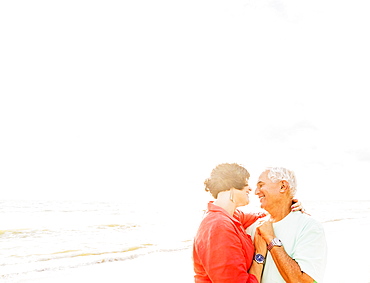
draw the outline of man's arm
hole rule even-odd
[[[301,271],[301,269],[297,262],[290,257],[286,252],[283,246],[281,247],[275,246],[269,251],[281,275],[284,279],[287,282],[298,283],[296,282],[305,283],[313,283],[315,280],[305,273]]]
[[[284,280],[289,283],[313,283],[314,279],[302,271],[298,263],[289,256],[286,252],[283,246],[279,247],[280,246],[274,246],[270,251],[270,253],[275,263],[275,264]],[[260,233],[267,245],[272,241],[275,237],[274,231],[272,226],[272,222],[266,221],[265,223],[258,227],[256,233]]]

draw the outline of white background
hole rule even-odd
[[[285,166],[297,172],[300,199],[370,199],[368,173],[370,168],[369,103],[370,54],[368,0],[341,1],[325,0],[319,1],[267,0],[214,1],[86,1],[69,1],[2,1],[0,5],[0,96],[0,186],[2,199],[119,199],[141,203],[172,200],[182,202],[204,196],[203,181],[218,163],[235,162],[243,165],[250,171],[252,188],[264,166]]]

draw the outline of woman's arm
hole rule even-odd
[[[261,254],[265,259],[267,252],[267,247],[266,243],[262,237],[257,233],[256,233],[254,238],[255,254]],[[253,261],[251,267],[249,270],[249,273],[254,275],[258,280],[259,283],[261,281],[261,277],[264,265],[264,261],[263,263],[259,263],[254,260]]]
[[[239,219],[239,220],[242,224],[244,228],[245,229],[246,229],[255,222],[259,219],[267,216],[267,214],[263,212],[253,213],[247,213],[237,210],[239,212],[237,212]],[[297,199],[293,199],[291,209],[291,211],[300,211],[309,215],[310,214],[306,213],[304,208],[301,202]]]

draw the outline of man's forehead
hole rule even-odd
[[[265,182],[268,178],[267,174],[268,176],[268,171],[264,171],[259,177],[258,182]]]

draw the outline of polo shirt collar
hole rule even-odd
[[[235,214],[234,212],[234,216],[230,216],[230,214],[224,209],[219,206],[215,205],[213,200],[208,203],[208,211],[219,212],[225,215],[232,220],[232,221],[237,223],[240,224],[240,222],[237,218],[233,217],[235,216]]]

